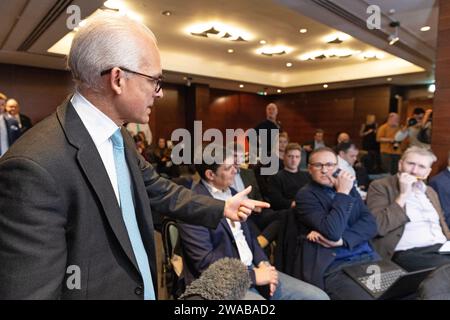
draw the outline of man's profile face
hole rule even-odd
[[[431,172],[431,161],[429,157],[419,154],[411,153],[404,159],[399,161],[399,173],[407,173],[411,175],[416,177],[421,180],[425,180]]]
[[[116,107],[116,111],[124,122],[139,123],[143,124],[149,122],[149,118],[155,99],[163,97],[163,89],[156,93],[155,91],[156,85],[156,81],[137,75],[131,74],[127,74],[127,78],[123,79],[123,88],[121,100]],[[142,52],[143,61],[139,70],[132,70],[157,78],[162,76],[162,70],[159,51],[153,39],[147,34],[141,34],[139,38],[140,39],[139,48]]]
[[[234,157],[230,157],[225,159],[224,163],[217,168],[216,172],[211,174],[211,178],[209,182],[215,187],[219,189],[223,190],[229,187],[233,184],[235,176],[237,172],[234,161]]]
[[[326,151],[321,151],[323,152],[316,153],[311,156],[309,160],[308,170],[311,175],[312,179],[316,182],[322,185],[333,187],[333,184],[331,179],[332,175],[335,170],[337,165],[337,161],[336,156],[332,152]]]
[[[342,158],[352,166],[354,165],[357,160],[357,157],[359,153],[359,150],[352,146],[352,147],[347,150],[347,152],[341,151],[340,153],[339,151],[339,156]]]
[[[284,166],[288,169],[292,171],[297,171],[301,160],[301,154],[300,150],[289,150],[284,156]]]

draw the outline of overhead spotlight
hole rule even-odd
[[[303,28],[298,31],[301,33],[306,33],[307,31],[307,29],[305,28]]]
[[[421,27],[420,30],[420,31],[425,32],[430,30],[432,28],[429,26],[423,26],[425,27]]]
[[[290,62],[288,62],[287,64],[286,62],[286,67],[291,67],[294,65]]]
[[[267,41],[265,40],[261,40],[259,43],[263,45],[267,43]]]
[[[391,76],[390,78],[389,76],[386,80],[389,82],[393,81],[392,80]]]
[[[277,89],[277,93],[282,93],[282,90],[281,89]]]
[[[328,88],[328,84],[324,84],[323,87],[323,88],[327,89],[325,88]]]
[[[171,16],[172,14],[172,12],[168,10],[161,12],[161,14],[167,16]]]
[[[388,39],[389,45],[393,45],[400,40],[398,34],[398,29],[400,25],[400,22],[398,21],[393,21],[388,25],[391,27],[395,28],[395,32],[394,33],[389,35]]]
[[[430,86],[429,84],[428,90],[430,93],[434,93],[436,89],[436,88],[435,84],[431,84]]]
[[[186,76],[182,78],[184,79],[183,80],[187,81],[186,82],[186,86],[189,87],[190,87],[193,79],[194,78]]]
[[[228,49],[227,52],[230,53],[234,53],[234,50],[232,49]]]
[[[245,85],[241,84],[240,83],[239,88],[244,88],[244,86]]]

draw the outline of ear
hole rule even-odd
[[[215,175],[213,171],[209,169],[208,168],[205,172],[205,177],[206,175],[207,180],[211,181],[214,180]]]
[[[123,70],[122,72],[119,68],[114,67],[110,72],[110,76],[109,81],[108,83],[113,92],[118,95],[122,94],[123,90],[122,86],[124,81],[122,75]]]

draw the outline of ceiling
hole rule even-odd
[[[273,94],[280,90],[284,93],[322,89],[324,83],[333,88],[391,83],[398,84],[430,83],[435,75],[433,69],[437,34],[437,5],[435,0],[371,0],[370,4],[380,5],[382,16],[380,30],[369,30],[365,25],[369,1],[359,0],[337,0],[332,2],[324,0],[153,0],[119,0],[131,11],[140,16],[142,20],[157,35],[165,76],[169,82],[207,83],[212,87],[252,92],[263,91]],[[47,51],[70,32],[66,25],[67,17],[66,8],[70,5],[79,5],[83,19],[103,6],[103,0],[16,0],[0,2],[0,12],[7,12],[0,21],[0,62],[59,69],[64,69],[64,56]],[[210,34],[206,37],[190,35],[192,25],[203,23],[206,28],[226,29],[234,37],[240,34],[248,41],[233,41],[216,37]],[[299,56],[312,51],[352,49],[355,53],[351,56],[343,58],[335,57],[302,61]],[[262,39],[269,45],[287,45],[286,54],[269,56],[257,54]],[[400,21],[399,35],[400,39],[394,46],[389,46],[386,39],[394,30],[388,23],[395,20]],[[350,38],[339,44],[328,44],[324,37],[338,33],[346,33]],[[382,59],[362,59],[362,55],[369,51],[382,55]],[[420,32],[420,27],[430,25],[430,31]],[[162,15],[163,11],[171,11],[171,16]],[[299,33],[300,28],[307,28],[307,33]],[[67,52],[68,48],[63,46],[62,52]],[[285,63],[293,63],[290,68]],[[229,48],[235,52],[228,53]]]

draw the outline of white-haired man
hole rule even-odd
[[[379,253],[386,258],[390,258],[395,262],[407,270],[418,270],[450,263],[450,255],[439,254],[439,249],[450,237],[450,232],[446,224],[437,194],[432,188],[425,185],[425,181],[430,173],[432,164],[436,161],[436,156],[429,150],[414,146],[404,152],[398,165],[398,174],[374,181],[369,188],[367,202],[369,208],[376,218],[378,227],[378,235],[373,241],[374,245]]]
[[[224,202],[206,197],[200,197],[158,176],[153,169],[135,150],[133,140],[122,126],[128,122],[147,123],[155,99],[162,98],[161,81],[162,68],[155,37],[147,27],[121,15],[110,13],[91,18],[75,35],[68,60],[68,65],[77,84],[77,90],[71,98],[58,108],[55,113],[34,127],[10,149],[0,162],[0,299],[155,299],[156,269],[151,208],[178,219],[215,228],[224,216],[239,221],[245,220],[255,206],[268,204],[244,199],[250,188]]]

